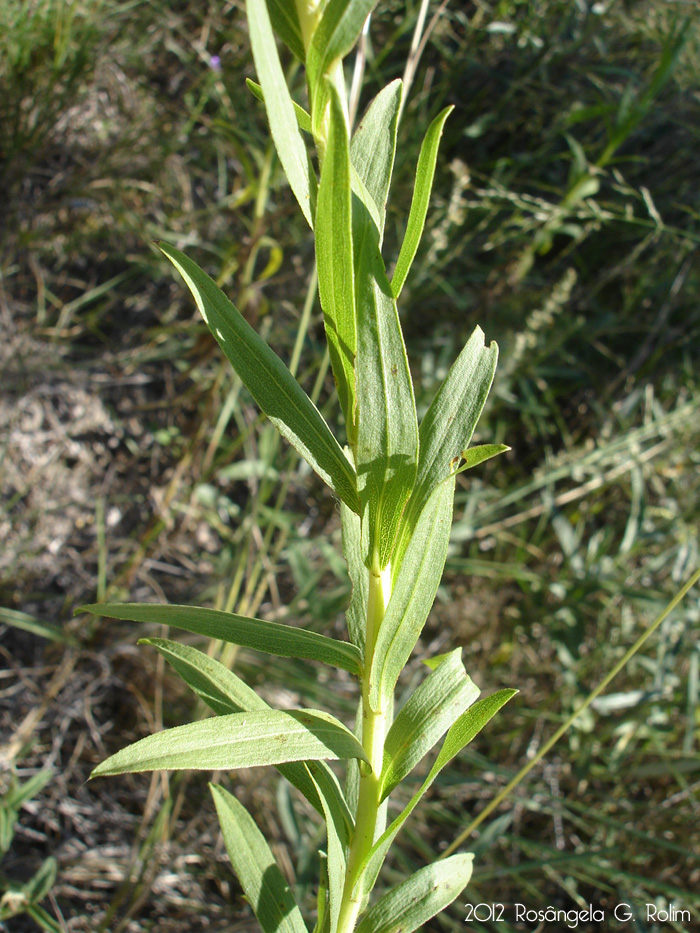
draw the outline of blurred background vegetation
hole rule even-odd
[[[163,238],[199,260],[293,368],[334,426],[337,419],[319,309],[309,288],[314,249],[272,151],[260,106],[244,87],[252,66],[241,0],[5,0],[0,6],[0,296],[2,392],[0,396],[0,739],[0,931],[191,931],[256,929],[223,852],[203,775],[140,775],[85,785],[91,767],[126,741],[193,716],[194,701],[149,651],[134,648],[143,628],[70,616],[79,603],[104,598],[204,603],[341,634],[350,587],[339,554],[339,514],[330,496],[260,415],[218,351],[186,293],[148,241]],[[476,323],[501,346],[501,363],[478,439],[511,444],[512,452],[460,478],[451,551],[440,595],[419,647],[423,656],[463,645],[467,669],[485,693],[513,684],[521,694],[449,770],[405,831],[385,873],[389,884],[444,850],[594,687],[698,566],[700,286],[700,15],[694,0],[452,0],[429,9],[430,31],[402,123],[385,253],[395,257],[405,223],[418,147],[430,119],[446,104],[456,105],[445,132],[427,231],[400,305],[420,413]],[[607,919],[579,930],[691,930],[700,922],[700,604],[694,591],[594,706],[466,844],[478,853],[474,879],[461,901],[505,904],[504,923],[466,922],[459,904],[427,926],[429,930],[522,931],[510,906],[604,909]],[[321,832],[314,818],[285,787],[255,770],[224,778],[257,814],[299,896],[310,899]],[[350,719],[356,700],[349,680],[316,667],[229,651],[228,660],[275,704],[324,706]],[[363,103],[403,70],[420,4],[386,0],[372,17]],[[689,910],[692,921],[647,922],[645,904]],[[637,918],[615,926],[610,911],[621,902],[632,904]],[[292,85],[303,96],[301,74],[287,58]]]

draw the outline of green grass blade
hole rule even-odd
[[[265,766],[296,761],[337,759],[354,757],[365,759],[365,753],[357,739],[335,718],[324,712],[312,710],[295,710],[287,711],[268,709],[219,716],[180,726],[147,736],[112,755],[93,770],[92,777],[157,770],[230,770],[244,767]]]
[[[355,360],[357,349],[357,327],[355,303],[352,226],[350,159],[348,129],[340,98],[335,88],[331,86],[329,132],[316,203],[315,241],[319,291],[330,357],[339,399],[345,420],[348,442],[352,448],[356,442],[356,395]]]
[[[139,640],[139,644],[154,646],[194,692],[218,715],[271,708],[262,698],[224,665],[195,648],[166,639],[149,638]],[[339,784],[330,768],[323,761],[313,762],[292,762],[276,765],[283,777],[299,790],[323,817],[324,811],[316,786],[317,781],[323,786],[326,797],[333,801],[333,806],[342,813],[347,825],[351,827],[353,822]],[[316,780],[312,779],[308,770],[313,768]]]
[[[386,893],[364,917],[356,929],[356,933],[412,933],[454,901],[471,879],[473,859],[472,854],[459,854],[441,862],[426,866]]]
[[[466,673],[461,658],[461,649],[457,649],[448,655],[414,692],[401,709],[388,734],[385,741],[381,796],[383,800],[412,770],[415,766],[465,711],[477,700],[480,691]]]
[[[431,123],[422,144],[417,164],[414,189],[406,230],[391,283],[394,298],[398,299],[416,254],[422,235],[428,210],[440,140],[446,119],[454,108],[449,105]]]
[[[309,225],[313,227],[311,208],[309,166],[305,145],[299,131],[292,101],[281,65],[267,7],[265,0],[247,0],[246,5],[252,51],[256,69],[263,92],[272,136],[279,158],[295,196]]]
[[[225,354],[259,406],[284,436],[327,484],[355,511],[359,511],[354,470],[321,414],[282,361],[252,328],[209,276],[186,256],[167,244],[160,244],[160,248],[182,275],[192,294],[203,317]]]
[[[264,933],[308,933],[298,906],[290,889],[282,874],[268,845],[249,813],[235,797],[219,786],[210,784],[225,844],[235,873]]]
[[[418,430],[413,387],[396,305],[392,295],[379,249],[377,229],[366,207],[355,197],[353,203],[353,236],[356,266],[356,302],[358,326],[357,377],[358,421],[357,467],[359,499],[361,504],[363,557],[368,567],[377,559],[383,569],[390,561],[403,511],[415,481],[418,452]]]
[[[371,103],[353,135],[350,150],[352,164],[377,209],[379,240],[381,245],[384,229],[386,206],[394,163],[398,122],[403,86],[401,80],[397,79],[380,91]]]
[[[166,625],[274,655],[320,661],[356,674],[360,671],[361,658],[358,649],[353,645],[304,629],[212,609],[179,605],[165,605],[129,603],[87,605],[76,610],[76,614],[82,612],[130,621]]]
[[[411,654],[432,606],[442,574],[446,558],[449,541],[454,493],[454,479],[438,488],[424,507],[403,558],[378,636],[370,674],[369,698],[373,709],[384,708],[393,691],[399,675]]]

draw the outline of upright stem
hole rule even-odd
[[[361,768],[355,828],[349,851],[345,882],[337,929],[337,933],[350,933],[354,930],[362,903],[362,893],[353,893],[362,863],[372,847],[375,838],[380,807],[381,779],[387,718],[387,709],[373,711],[369,701],[369,679],[378,633],[391,593],[391,577],[390,566],[381,571],[376,560],[369,576],[369,584],[364,665],[362,679],[362,743],[370,765]]]

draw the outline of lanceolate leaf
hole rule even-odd
[[[486,445],[480,445],[464,450],[461,455],[463,462],[460,467],[456,470],[457,475],[511,449],[509,446],[501,444],[488,444]]]
[[[326,483],[354,510],[359,512],[355,473],[321,414],[282,361],[246,321],[209,276],[183,254],[166,244],[160,244],[160,248],[182,275],[190,290],[205,321],[232,365],[261,409]]]
[[[257,73],[262,87],[272,136],[280,160],[296,198],[310,226],[313,227],[310,197],[309,166],[305,146],[299,131],[292,101],[281,65],[267,7],[265,0],[247,0],[246,5],[252,50]]]
[[[356,933],[411,933],[454,901],[471,879],[473,856],[469,854],[458,854],[424,867],[384,895],[362,920],[356,929]]]
[[[315,236],[319,291],[330,357],[339,399],[345,420],[348,442],[354,448],[356,441],[356,401],[355,362],[357,342],[352,234],[350,161],[348,131],[345,115],[336,89],[331,87],[329,132],[317,198]]]
[[[398,299],[418,248],[422,235],[430,199],[440,139],[445,121],[454,108],[449,105],[431,123],[422,145],[417,165],[414,191],[405,234],[391,283],[393,295]]]
[[[309,98],[313,101],[312,116],[314,131],[320,125],[328,98],[328,92],[322,79],[329,74],[335,64],[345,57],[355,44],[361,32],[366,19],[379,0],[328,0],[321,19],[315,31],[307,52],[306,64],[309,87]]]
[[[234,673],[219,662],[192,647],[165,639],[140,639],[139,644],[146,644],[154,646],[192,689],[219,715],[246,711],[270,709],[269,705]],[[353,821],[336,777],[324,761],[309,762],[290,762],[276,765],[277,770],[306,797],[323,817],[324,811],[317,789],[317,782],[323,786],[326,797],[333,800],[333,806],[341,813],[348,827],[353,827]],[[308,769],[313,769],[316,780],[311,779]]]
[[[274,31],[297,57],[303,62],[305,58],[305,50],[295,0],[266,0],[272,27]]]
[[[352,164],[377,208],[379,217],[378,233],[381,245],[384,228],[386,204],[388,196],[395,155],[398,118],[403,87],[402,83],[398,78],[380,91],[370,105],[353,135],[350,150]]]
[[[318,795],[322,803],[327,830],[327,866],[329,890],[330,924],[330,929],[335,931],[340,910],[346,874],[346,853],[349,842],[346,825],[343,812],[338,808],[333,797],[327,797],[322,787],[316,783]]]
[[[88,612],[106,617],[138,622],[164,624],[197,634],[284,657],[293,657],[321,661],[356,674],[360,671],[361,660],[359,651],[354,645],[327,637],[311,631],[278,623],[270,622],[213,609],[176,605],[165,605],[130,603],[94,604],[82,607],[75,612]]]
[[[489,721],[518,691],[511,689],[504,689],[473,704],[454,724],[449,730],[436,760],[424,782],[400,814],[393,821],[374,845],[358,875],[356,887],[365,892],[369,892],[373,888],[384,860],[393,842],[401,828],[425,794],[429,789],[442,769],[478,734]]]
[[[347,627],[351,642],[364,654],[365,636],[369,585],[368,572],[362,557],[361,526],[359,517],[341,501],[341,522],[343,554],[347,564],[352,587],[350,604],[346,612]]]
[[[403,511],[414,484],[418,451],[418,431],[413,388],[397,311],[379,250],[377,230],[365,206],[354,196],[353,203],[353,236],[356,272],[356,302],[358,326],[357,377],[358,423],[357,465],[358,489],[361,506],[363,557],[368,567],[377,559],[383,569],[390,561]]]
[[[211,718],[162,731],[146,737],[112,755],[93,770],[91,777],[155,770],[230,770],[243,767],[263,766],[295,761],[358,757],[364,760],[365,754],[358,740],[335,718],[324,712],[312,710],[256,710]]]
[[[480,691],[466,673],[461,660],[461,649],[457,649],[448,655],[414,692],[401,709],[386,738],[382,776],[382,798],[386,797],[411,771],[440,738],[478,697]]]
[[[370,702],[375,711],[385,706],[393,691],[399,675],[411,654],[432,606],[442,574],[447,554],[451,524],[454,493],[454,478],[438,487],[425,505],[404,555],[394,583],[394,587],[378,636],[370,676]]]
[[[221,787],[210,784],[225,843],[233,868],[252,907],[264,933],[308,933],[295,899],[276,862],[263,836],[250,815],[235,797]]]
[[[311,122],[310,115],[300,105],[293,101],[293,105],[299,128],[306,132],[311,133]],[[246,85],[254,96],[260,101],[264,103],[265,100],[262,88],[260,85],[246,77]]]

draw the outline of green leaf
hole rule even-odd
[[[22,886],[21,890],[29,903],[33,902],[40,903],[48,894],[54,885],[56,879],[58,864],[55,858],[48,857],[29,881]]]
[[[167,639],[148,638],[139,640],[139,644],[153,645],[172,666],[192,690],[219,715],[253,710],[270,709],[269,705],[234,673],[219,662],[196,649]],[[324,761],[312,762],[290,762],[277,765],[277,770],[304,795],[320,814],[324,816],[324,810],[317,791],[317,781],[322,784],[326,797],[334,801],[333,806],[342,812],[346,825],[352,829],[353,821],[337,779]],[[309,769],[313,769],[316,780],[309,775]]]
[[[287,762],[319,759],[366,758],[360,742],[338,720],[324,712],[306,709],[285,711],[271,709],[250,711],[211,718],[162,731],[146,737],[117,752],[93,770],[91,777],[155,770],[228,770],[244,767],[275,765]]]
[[[266,0],[268,12],[273,30],[282,40],[299,60],[305,62],[305,50],[297,9],[294,0]]]
[[[160,249],[176,267],[189,287],[204,319],[227,357],[259,406],[284,436],[327,484],[355,511],[359,512],[355,472],[321,414],[282,361],[246,321],[209,276],[183,254],[166,244],[160,244]]]
[[[285,880],[265,839],[248,812],[234,796],[219,786],[210,784],[224,840],[233,868],[252,907],[264,933],[307,933],[307,929],[290,888]]]
[[[381,799],[385,798],[411,771],[440,738],[478,697],[480,691],[466,673],[461,660],[461,649],[457,649],[448,655],[414,692],[402,708],[390,729],[385,741]]]
[[[448,732],[437,758],[424,782],[403,810],[393,821],[374,845],[365,860],[359,872],[353,895],[358,888],[364,892],[369,892],[373,888],[386,855],[403,825],[431,786],[440,772],[484,727],[489,721],[518,691],[511,689],[504,689],[486,698],[477,701],[455,722]]]
[[[246,6],[252,51],[256,69],[263,92],[272,136],[279,158],[297,200],[310,226],[313,227],[310,193],[309,164],[305,146],[299,131],[292,101],[281,65],[267,7],[265,0],[246,0]]]
[[[13,809],[19,809],[27,802],[39,794],[42,789],[49,783],[54,776],[54,772],[50,769],[39,772],[20,784],[11,785],[10,790],[5,794],[0,797],[0,807],[9,807]]]
[[[402,514],[414,484],[418,454],[418,428],[412,382],[397,310],[378,245],[378,232],[366,206],[353,196],[353,241],[355,250],[356,300],[358,331],[357,363],[358,439],[356,454],[358,490],[361,505],[363,558],[368,568],[377,561],[380,569],[386,567],[391,559]]]
[[[335,64],[341,61],[353,47],[358,39],[367,18],[379,0],[328,0],[320,21],[317,26],[307,52],[306,63],[309,91],[309,99],[313,101],[312,112],[312,120],[315,135],[320,126],[328,99],[328,91],[324,84],[323,78],[329,75]]]
[[[454,901],[471,879],[473,858],[472,854],[457,854],[421,869],[383,896],[371,910],[365,915],[356,929],[356,933],[411,933]]]
[[[417,165],[413,196],[405,233],[391,284],[394,297],[398,299],[416,254],[424,228],[432,187],[440,140],[445,122],[454,107],[449,105],[431,123],[422,144]]]
[[[357,648],[349,643],[333,639],[311,631],[278,623],[260,620],[218,610],[180,605],[164,605],[133,603],[100,603],[81,607],[74,613],[86,612],[107,617],[138,622],[168,625],[210,638],[217,639],[274,655],[315,660],[358,674],[361,668],[361,657]]]
[[[350,604],[346,612],[346,622],[351,641],[364,656],[365,634],[369,588],[369,577],[362,555],[360,517],[343,503],[340,505],[343,555],[347,564],[352,587]]]
[[[346,869],[346,854],[349,844],[349,838],[343,811],[337,807],[337,802],[333,796],[327,796],[322,787],[314,782],[320,799],[322,803],[327,831],[327,869],[329,890],[330,930],[336,930],[345,883]]]
[[[457,475],[480,464],[511,449],[508,445],[498,444],[477,445],[478,446],[464,450],[461,455],[463,462],[456,471]]]
[[[315,234],[319,292],[332,367],[350,446],[354,447],[356,442],[356,407],[355,358],[357,350],[357,329],[355,303],[351,203],[351,186],[348,129],[340,98],[335,88],[331,88],[329,132],[317,197]]]
[[[390,599],[378,635],[369,678],[369,700],[374,711],[384,708],[392,694],[399,675],[408,660],[422,630],[433,603],[445,564],[450,534],[454,493],[454,478],[438,487],[425,505],[401,562]]]
[[[468,446],[484,406],[494,377],[498,356],[498,348],[494,341],[485,348],[483,331],[477,326],[464,348],[446,376],[421,423],[419,432],[420,452],[415,488],[408,506],[398,553],[399,559],[408,542],[413,527],[425,503],[434,489],[454,471]]]
[[[353,135],[350,150],[352,164],[378,211],[378,220],[379,243],[381,244],[384,229],[386,205],[394,162],[398,122],[403,86],[401,79],[396,79],[380,91],[371,103]]]
[[[299,129],[306,132],[311,133],[311,119],[309,113],[293,100],[293,105]],[[249,78],[246,78],[246,85],[253,95],[260,101],[264,103],[265,100],[263,91],[261,86]]]

